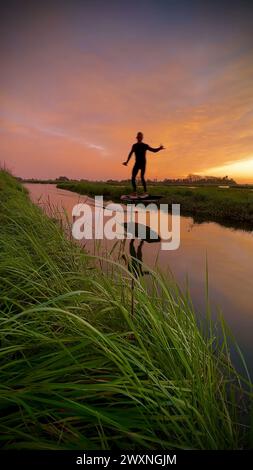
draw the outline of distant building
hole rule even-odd
[[[69,181],[69,178],[65,176],[61,176],[57,178],[56,181],[60,182],[64,182]]]

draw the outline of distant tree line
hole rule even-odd
[[[153,185],[193,185],[191,184],[198,185],[221,185],[232,186],[237,185],[235,180],[226,176],[222,177],[208,176],[193,175],[189,175],[185,178],[181,178],[171,179],[167,178],[162,180],[154,179],[148,179],[147,182]],[[120,181],[111,179],[106,182],[110,184],[123,185],[128,184],[131,180],[122,180]]]
[[[162,180],[154,179],[148,179],[147,182],[152,185],[215,185],[220,185],[233,186],[237,185],[235,180],[226,176],[222,177],[208,176],[203,176],[191,174],[184,178],[178,178],[174,179],[168,178]],[[26,179],[18,178],[20,181],[28,183],[49,183],[56,184],[60,182],[67,182],[71,181],[80,182],[87,182],[91,180],[85,179],[71,179],[66,176],[60,176],[55,179],[42,179],[32,178]],[[116,185],[127,185],[130,183],[130,179],[119,180],[109,179],[105,183]],[[98,182],[105,182],[100,180],[95,181]]]

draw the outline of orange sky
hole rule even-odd
[[[252,9],[247,9],[247,2],[238,10],[239,2],[219,2],[216,7],[200,7],[200,2],[168,1],[125,2],[106,2],[73,0],[73,2],[41,2],[40,6],[27,2],[27,6],[21,10],[18,2],[13,2],[14,7],[2,7],[3,29],[1,35],[1,61],[2,65],[0,97],[0,160],[18,176],[48,178],[64,175],[75,178],[105,179],[114,178],[124,179],[129,177],[130,169],[122,166],[138,131],[144,131],[144,140],[152,146],[165,145],[166,151],[148,155],[148,178],[166,178],[183,176],[189,173],[228,175],[242,182],[253,182],[253,68]]]

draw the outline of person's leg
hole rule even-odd
[[[139,170],[139,167],[135,164],[132,171],[132,184],[134,192],[136,193],[137,188],[136,187],[136,177]]]
[[[146,183],[145,178],[146,163],[144,163],[141,168],[141,179],[143,186],[145,194],[147,191]]]

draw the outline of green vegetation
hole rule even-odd
[[[210,187],[206,186],[200,187],[190,188],[183,186],[156,186],[149,186],[149,190],[151,194],[156,195],[160,194],[164,197],[160,202],[169,204],[178,203],[181,205],[181,213],[184,215],[189,215],[193,216],[195,220],[200,222],[206,220],[217,221],[226,225],[239,226],[248,229],[253,230],[253,191],[246,189]],[[65,183],[59,183],[56,187],[76,192],[80,194],[87,194],[93,196],[103,194],[106,199],[110,198],[117,201],[122,194],[130,192],[132,188],[104,183],[82,182],[67,182]]]
[[[250,446],[250,424],[247,419],[250,396],[242,386],[243,382],[232,367],[224,324],[220,325],[224,333],[223,342],[217,340],[216,331],[207,312],[208,334],[205,327],[199,327],[188,294],[184,296],[174,283],[153,272],[148,291],[143,281],[130,273],[125,267],[108,259],[103,262],[108,268],[102,272],[97,259],[89,256],[78,245],[66,238],[59,225],[31,203],[25,190],[7,172],[0,172],[0,215],[1,219],[0,242],[0,312],[1,318],[0,345],[0,443],[4,449],[167,449],[171,448],[204,449],[235,449]]]

